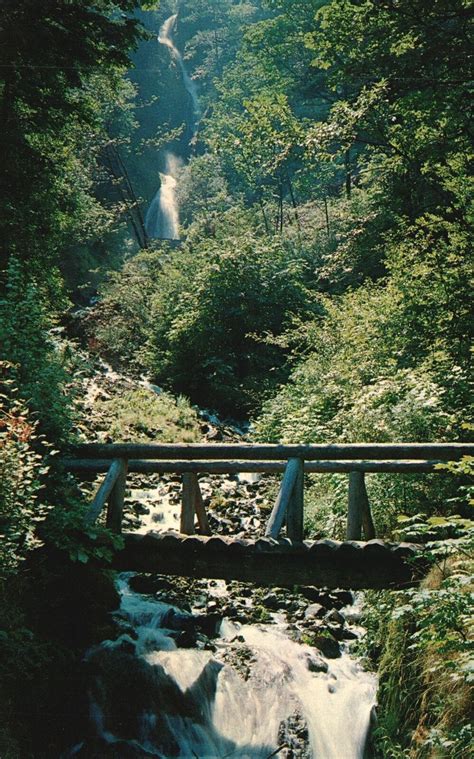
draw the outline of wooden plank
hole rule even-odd
[[[300,459],[295,460],[298,464],[298,471],[292,494],[289,502],[286,521],[287,529],[287,535],[292,541],[299,542],[303,541],[304,519],[304,462]]]
[[[85,518],[85,524],[93,524],[100,514],[114,487],[116,482],[122,471],[123,463],[122,459],[114,459],[110,465],[106,476],[98,490],[90,506],[90,508]]]
[[[172,473],[181,474],[185,472],[216,474],[263,473],[281,473],[285,471],[286,463],[278,461],[234,461],[198,460],[194,461],[176,460],[153,461],[149,460],[129,460],[128,472],[141,473]],[[370,473],[427,473],[444,474],[445,470],[435,469],[436,465],[442,462],[438,459],[419,461],[326,461],[304,462],[304,473],[349,473],[353,471],[360,471]],[[72,472],[107,472],[110,466],[110,459],[63,459],[60,463],[65,470]]]
[[[108,500],[108,504],[106,526],[117,534],[121,533],[124,502],[127,472],[127,460],[120,460],[121,468]]]
[[[194,479],[196,475],[192,473],[187,472],[182,475],[182,502],[180,522],[180,532],[184,534],[190,535],[194,534],[195,500],[195,492]]]
[[[421,550],[412,549],[401,553],[392,546],[381,544],[371,551],[370,544],[362,544],[357,551],[349,544],[323,540],[322,547],[327,550],[317,551],[318,544],[299,544],[291,549],[269,541],[268,549],[263,545],[245,544],[236,552],[234,542],[223,540],[212,543],[212,539],[195,536],[191,538],[182,537],[175,542],[167,543],[166,536],[125,534],[125,547],[114,556],[114,569],[162,573],[181,576],[232,579],[273,586],[314,585],[321,587],[360,589],[365,588],[406,587],[415,583],[427,568]]]
[[[301,459],[293,458],[288,461],[277,498],[267,524],[265,535],[277,539],[284,521],[289,503],[296,483],[301,471]]]
[[[195,503],[194,501],[196,515],[200,529],[200,534],[209,536],[211,535],[211,531],[199,484],[199,481],[196,474],[191,474],[194,479],[194,493]]]
[[[287,460],[291,458],[300,458],[311,461],[319,460],[388,459],[394,460],[407,459],[427,459],[454,460],[466,455],[474,455],[474,444],[460,443],[380,443],[293,445],[241,444],[143,444],[104,444],[96,443],[78,445],[72,449],[77,456],[98,458],[159,459],[193,460],[197,459],[228,460],[238,459],[255,460]]]
[[[350,473],[349,478],[348,510],[346,535],[348,540],[353,540],[360,541],[362,536],[362,507],[361,503],[364,474],[360,472],[355,471]]]

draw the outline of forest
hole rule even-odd
[[[91,748],[82,738],[90,709],[83,653],[113,635],[108,613],[117,598],[108,564],[120,540],[102,524],[84,529],[84,516],[93,482],[81,486],[61,470],[60,460],[76,442],[192,442],[235,435],[260,443],[471,442],[472,234],[472,63],[473,9],[468,0],[251,0],[3,0],[0,24],[0,110],[2,153],[0,196],[0,538],[0,756],[4,759],[55,757],[225,756],[116,744]],[[432,566],[422,586],[403,591],[367,591],[362,620],[366,633],[357,643],[357,655],[378,679],[377,718],[366,754],[314,754],[296,744],[285,753],[233,753],[242,757],[467,759],[473,752],[472,693],[474,526],[472,493],[473,456],[444,465],[443,475],[373,474],[366,483],[379,538],[389,541],[406,540],[425,544]],[[305,529],[306,537],[344,540],[347,476],[332,473],[306,476]],[[277,487],[271,478],[262,487],[262,500]]]

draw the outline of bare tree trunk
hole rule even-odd
[[[325,217],[326,223],[326,227],[328,239],[330,239],[330,227],[329,214],[327,198],[325,196],[324,201]]]
[[[346,198],[349,199],[351,198],[352,186],[351,165],[350,156],[350,151],[349,149],[345,151],[344,159],[345,171],[345,180]]]

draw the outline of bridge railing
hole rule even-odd
[[[347,525],[346,536],[348,540],[360,540],[363,532],[366,541],[375,538],[375,531],[365,481],[366,473],[444,473],[435,465],[474,455],[474,444],[454,443],[371,443],[331,445],[201,444],[87,444],[76,446],[71,457],[62,460],[62,466],[67,471],[75,473],[107,473],[95,495],[86,518],[87,524],[94,523],[107,503],[106,525],[116,532],[121,532],[127,473],[170,473],[182,475],[182,498],[180,532],[193,535],[196,517],[201,534],[207,535],[211,533],[199,485],[198,474],[283,473],[279,492],[266,526],[265,535],[277,539],[282,527],[286,523],[287,536],[294,542],[303,541],[304,495],[304,473],[349,473]]]

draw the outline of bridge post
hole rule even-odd
[[[292,541],[299,542],[303,542],[304,494],[304,463],[302,459],[295,459],[296,465],[298,470],[291,497],[288,504],[286,519],[287,531],[287,535]]]
[[[127,459],[120,459],[120,470],[108,500],[106,519],[106,526],[112,531],[118,534],[121,534],[122,519],[125,494],[125,489],[128,466]]]
[[[180,522],[180,533],[191,535],[194,533],[195,499],[195,482],[196,474],[189,472],[184,472],[182,476],[182,502]]]
[[[200,530],[200,534],[209,536],[211,535],[211,531],[206,512],[200,488],[198,476],[196,474],[192,474],[194,485],[194,506]]]
[[[354,471],[349,474],[349,497],[347,527],[347,540],[361,540],[363,527],[364,536],[366,540],[370,540],[376,537],[374,522],[373,521],[368,496],[365,483],[365,476],[364,472]]]
[[[365,489],[364,478],[364,474],[357,471],[351,471],[349,475],[348,510],[346,538],[349,540],[361,540],[362,534],[362,507],[361,503],[363,490]]]

